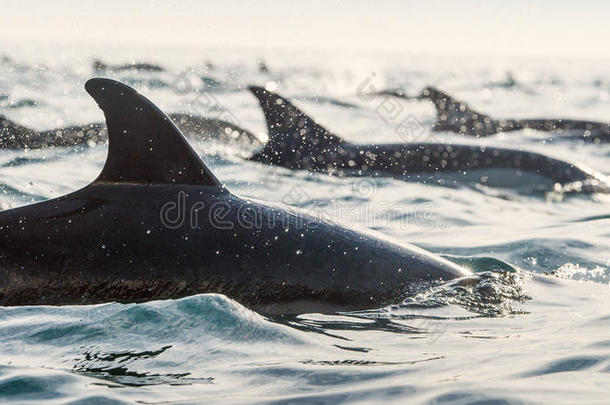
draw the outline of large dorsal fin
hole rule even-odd
[[[433,129],[440,131],[449,131],[471,135],[484,136],[496,132],[493,119],[472,109],[464,102],[457,100],[440,90],[433,87],[426,87],[421,94],[421,98],[428,98],[433,102],[437,112],[437,120]]]
[[[162,184],[176,183],[221,186],[219,182],[190,146],[182,134],[167,116],[150,101],[130,87],[116,81],[108,79],[95,78],[88,81],[85,85],[86,90],[96,101],[105,114],[109,140],[107,161],[96,182],[117,183]]]
[[[308,157],[315,158],[314,154],[331,151],[339,147],[344,142],[341,138],[333,134],[317,123],[310,117],[284,98],[261,87],[252,86],[248,88],[258,99],[264,114],[267,124],[269,140],[263,150],[252,158],[263,162],[281,164],[279,160],[299,157],[304,158]]]

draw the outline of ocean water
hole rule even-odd
[[[491,185],[481,179],[491,173],[474,173],[466,179],[448,176],[425,182],[384,179],[351,179],[272,168],[242,159],[253,151],[243,146],[194,141],[193,145],[225,185],[235,193],[314,210],[322,204],[322,214],[351,227],[370,228],[437,253],[479,272],[481,281],[472,286],[441,285],[390,306],[356,313],[310,314],[281,318],[256,313],[225,296],[210,294],[137,304],[49,307],[0,307],[0,402],[60,404],[325,403],[519,404],[524,403],[607,403],[610,393],[610,287],[610,225],[609,196],[540,192],[527,176],[504,175],[502,184]],[[166,72],[95,72],[90,65],[97,54],[87,51],[9,50],[0,65],[0,113],[24,125],[42,130],[104,119],[101,112],[83,89],[84,81],[95,76],[111,77],[132,85],[167,112],[190,112],[232,121],[266,139],[262,110],[245,86],[256,83],[278,91],[338,135],[353,142],[370,143],[424,141],[484,144],[534,150],[583,164],[609,176],[610,145],[563,140],[528,129],[481,140],[430,131],[435,115],[431,103],[366,96],[371,89],[402,88],[414,95],[424,86],[435,85],[493,117],[517,118],[550,116],[608,121],[610,114],[608,61],[467,59],[414,55],[346,55],[242,52],[230,50],[141,50],[131,55],[115,49],[103,54],[108,64],[141,61],[163,64]],[[0,151],[0,208],[7,209],[59,196],[84,186],[96,177],[105,161],[106,145],[88,145],[83,147],[21,151]],[[399,135],[395,127],[406,118],[416,123],[414,133]],[[259,72],[258,59],[263,58],[270,71]]]

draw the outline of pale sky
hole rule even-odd
[[[489,55],[509,53],[522,54],[606,57],[610,35],[610,2],[599,0],[580,1],[470,0],[374,1],[368,0],[254,1],[220,0],[213,1],[177,0],[130,0],[81,1],[3,0],[0,16],[0,52],[3,43],[73,44],[78,43],[119,44],[125,45],[148,44],[269,49],[284,48],[295,50],[300,48],[332,50],[417,52]]]

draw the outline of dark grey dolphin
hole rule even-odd
[[[576,138],[595,143],[610,142],[610,123],[569,119],[495,119],[471,109],[466,103],[455,99],[443,92],[433,87],[428,87],[422,91],[421,97],[430,99],[434,104],[437,114],[437,120],[433,127],[434,131],[448,131],[461,134],[482,137],[493,135],[502,132],[508,132],[520,130],[527,128],[540,131],[551,132],[564,138]]]
[[[422,174],[455,173],[462,175],[472,171],[499,169],[511,169],[519,173],[526,172],[550,180],[548,186],[567,192],[610,192],[610,187],[602,176],[576,164],[567,162],[532,152],[502,148],[436,143],[408,143],[363,145],[346,142],[320,125],[284,98],[263,88],[252,86],[250,90],[258,98],[267,122],[269,140],[263,149],[250,158],[255,161],[295,169],[349,176],[364,176],[405,178],[413,175],[418,180]]]
[[[127,302],[180,297],[200,293],[222,293],[250,307],[270,313],[294,313],[370,308],[393,302],[408,291],[424,284],[472,275],[468,270],[413,246],[391,242],[372,233],[359,232],[320,220],[296,210],[238,197],[223,187],[201,160],[169,118],[147,99],[128,86],[108,79],[91,79],[84,86],[104,112],[109,133],[108,157],[100,176],[87,187],[66,196],[36,204],[0,212],[0,305],[53,304],[88,304],[112,301]]]
[[[93,123],[39,131],[20,125],[0,115],[0,149],[36,149],[48,147],[63,147],[102,143],[107,140],[107,131],[104,123]],[[200,140],[217,140],[228,143],[234,142],[242,144],[261,145],[260,140],[253,134],[232,123],[217,119],[208,118],[184,113],[174,113],[168,115],[187,137]]]

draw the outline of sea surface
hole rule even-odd
[[[281,318],[257,313],[224,296],[212,294],[138,304],[48,307],[0,307],[0,404],[127,404],[378,403],[453,404],[608,403],[610,396],[610,198],[606,195],[586,195],[541,191],[527,175],[507,174],[501,184],[488,184],[485,173],[443,177],[433,180],[353,179],[274,168],[244,160],[253,148],[214,142],[193,142],[194,147],[220,180],[236,194],[289,204],[320,214],[354,228],[369,228],[444,256],[481,274],[475,286],[440,285],[387,307],[354,313],[310,314]],[[82,88],[86,79],[98,76],[114,78],[133,86],[167,112],[188,112],[232,121],[266,140],[266,126],[257,101],[245,88],[250,84],[263,85],[282,94],[336,134],[358,143],[445,142],[493,145],[532,150],[583,164],[605,175],[610,175],[610,144],[586,144],[527,130],[481,139],[430,131],[436,114],[428,101],[407,101],[369,95],[374,89],[401,88],[414,95],[425,86],[435,85],[483,112],[498,118],[561,117],[610,121],[610,62],[557,59],[496,59],[394,54],[368,55],[192,49],[97,50],[26,48],[0,50],[0,114],[35,129],[48,129],[103,120],[103,114]],[[106,145],[87,145],[82,147],[0,152],[0,209],[8,209],[56,197],[83,187],[95,178],[105,162]],[[164,65],[166,72],[95,71],[91,64],[96,57],[107,63],[146,62]],[[412,124],[407,134],[395,129],[407,119]],[[258,69],[262,59],[269,71]]]

